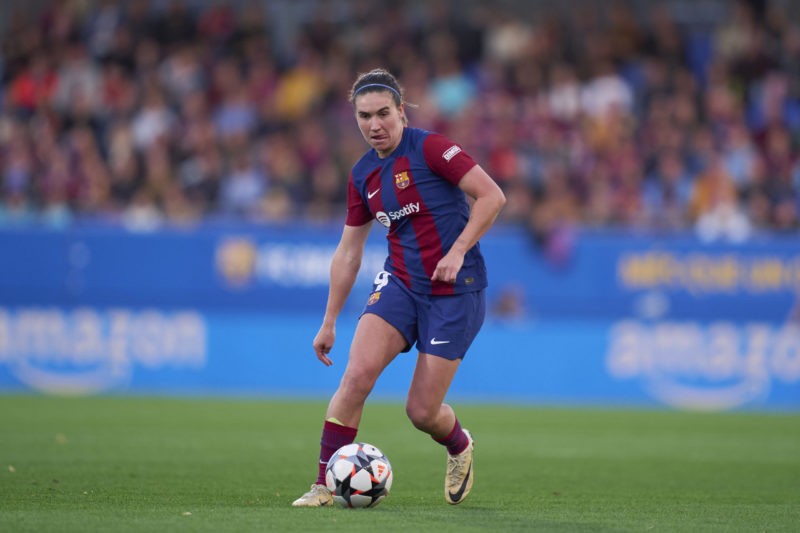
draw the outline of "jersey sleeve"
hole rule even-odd
[[[423,143],[423,153],[426,163],[434,173],[457,185],[463,176],[477,164],[460,146],[441,134],[431,133],[425,139]]]
[[[364,201],[361,195],[356,188],[351,173],[347,187],[347,211],[345,224],[349,226],[361,226],[372,220],[372,215]]]

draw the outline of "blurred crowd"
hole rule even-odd
[[[204,2],[135,0],[53,0],[41,11],[19,9],[6,22],[0,53],[0,226],[31,223],[63,228],[82,220],[115,221],[137,230],[220,219],[261,222],[342,220],[345,209],[345,186],[350,167],[367,148],[355,124],[347,93],[356,74],[382,65],[395,73],[405,89],[410,124],[447,134],[462,144],[502,186],[509,199],[502,219],[527,226],[536,239],[557,248],[575,227],[697,231],[705,239],[743,240],[758,231],[795,232],[800,226],[800,24],[786,12],[786,2],[720,2],[719,17],[702,25],[676,16],[669,2],[571,2],[567,10],[541,9],[541,3],[332,1],[274,2],[253,0]]]

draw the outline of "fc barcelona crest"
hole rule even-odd
[[[405,189],[410,183],[410,179],[406,170],[394,175],[395,179],[395,184],[397,188],[401,189]]]

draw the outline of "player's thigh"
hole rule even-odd
[[[346,373],[356,373],[376,380],[385,367],[408,345],[404,336],[393,326],[379,316],[371,313],[364,313],[359,320],[351,346]]]
[[[418,358],[408,395],[407,404],[410,408],[416,407],[425,410],[436,410],[442,404],[462,359],[448,359],[438,356],[424,353],[420,353]]]

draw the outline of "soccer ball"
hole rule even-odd
[[[365,443],[351,443],[340,448],[330,457],[326,470],[326,485],[333,495],[334,501],[346,508],[363,508],[376,506],[388,495],[392,485],[393,478],[391,465],[386,456],[375,446]]]

